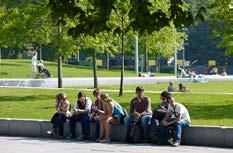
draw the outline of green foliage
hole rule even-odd
[[[214,0],[211,4],[209,8],[210,9],[209,13],[212,20],[212,25],[214,29],[213,34],[214,37],[221,37],[221,42],[216,46],[221,47],[226,47],[225,55],[229,55],[233,54],[233,25],[233,15],[232,0]]]

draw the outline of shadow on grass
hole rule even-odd
[[[22,66],[22,64],[15,64],[5,63],[0,64],[3,66]]]
[[[1,102],[14,101],[27,101],[31,102],[35,100],[37,101],[39,100],[54,99],[54,96],[50,95],[37,95],[35,96],[0,96],[0,100]]]

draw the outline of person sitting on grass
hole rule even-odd
[[[55,107],[57,112],[54,114],[51,120],[52,125],[53,123],[53,128],[51,130],[47,131],[47,134],[52,135],[57,134],[57,127],[59,130],[59,138],[64,138],[63,129],[64,129],[63,125],[70,116],[70,110],[69,112],[70,103],[67,99],[67,97],[65,93],[58,93],[56,96]]]
[[[76,122],[81,122],[82,132],[81,140],[89,140],[90,138],[90,114],[92,103],[91,99],[87,97],[86,96],[84,92],[79,92],[78,95],[78,99],[76,105],[75,104],[73,114],[70,118],[70,125],[71,139],[76,139],[76,130],[75,132],[76,126]]]
[[[168,88],[168,90],[166,91],[171,92],[176,92],[175,82],[174,84],[174,82],[170,82]]]
[[[190,116],[188,111],[186,107],[180,103],[176,102],[174,98],[175,97],[170,96],[168,98],[167,96],[168,108],[168,113],[167,113],[165,118],[164,118],[162,126],[160,126],[160,135],[164,140],[164,138],[166,135],[165,131],[167,125],[168,126],[172,124],[175,124],[175,139],[173,140],[172,138],[168,140],[168,143],[173,146],[176,147],[180,145],[182,133],[182,128],[187,127],[191,124]],[[168,119],[170,118],[175,118],[172,120]]]
[[[190,92],[190,90],[184,86],[183,85],[182,83],[179,84],[179,88],[178,92]]]

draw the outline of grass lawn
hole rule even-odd
[[[195,92],[202,93],[202,92],[209,93],[233,93],[233,82],[231,81],[223,81],[221,82],[217,82],[199,83],[192,83],[194,82],[187,83],[183,83],[184,86],[188,88],[191,92]],[[167,90],[169,83],[160,83],[158,84],[147,84],[143,85],[145,91],[156,91],[160,92],[166,90]],[[100,86],[100,88],[112,90],[119,90],[119,85],[115,86]],[[124,85],[124,90],[135,90],[135,87],[138,85]],[[180,83],[175,83],[175,85],[177,88],[178,90],[178,84]]]
[[[0,75],[0,78],[29,78],[31,75],[31,60],[29,59],[2,59],[1,62],[1,67],[0,71],[3,72],[7,73],[7,75]],[[67,64],[63,64],[63,70],[62,68],[63,73],[63,77],[92,77],[93,75],[93,71],[92,67],[73,65]],[[109,70],[102,68],[98,68],[97,73],[98,77],[120,77],[120,69],[113,69]],[[44,61],[45,66],[50,70],[51,74],[55,77],[57,77],[57,63],[55,62]],[[131,71],[125,70],[125,76],[137,76],[134,71]],[[166,74],[158,73],[157,76],[169,75],[173,75],[171,74]]]
[[[61,91],[66,92],[72,105],[74,105],[76,98],[77,93],[80,89],[31,89],[9,88],[0,88],[0,118],[23,118],[46,119],[50,119],[55,111],[54,106],[55,94]],[[192,121],[192,124],[199,125],[218,125],[233,126],[233,95],[219,94],[210,94],[188,93],[173,93],[177,101],[183,103],[188,109],[190,113]],[[109,92],[109,95],[113,97],[117,101],[124,107],[128,110],[129,108],[129,101],[136,95],[133,93],[124,93],[124,97],[118,97],[118,92]],[[147,93],[145,90],[145,95],[150,96],[152,103],[153,110],[160,102],[158,93]],[[86,91],[87,96],[90,96],[93,100],[92,91]],[[229,89],[228,92],[233,90]],[[127,86],[126,88],[131,88]]]

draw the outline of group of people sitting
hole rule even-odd
[[[55,103],[56,111],[51,120],[52,125],[53,123],[53,128],[46,132],[50,135],[58,134],[57,129],[59,129],[59,138],[64,138],[63,128],[63,124],[68,120],[70,121],[70,139],[76,139],[76,133],[75,129],[76,122],[81,122],[82,132],[82,140],[90,140],[90,124],[92,121],[95,122],[95,133],[96,141],[104,143],[110,142],[110,130],[111,124],[124,124],[127,132],[131,125],[133,125],[137,122],[141,124],[142,128],[142,139],[148,142],[151,142],[150,127],[154,122],[158,123],[156,127],[158,134],[157,134],[159,138],[157,142],[159,144],[169,143],[173,146],[180,146],[182,128],[187,126],[191,123],[188,111],[182,104],[176,102],[173,96],[169,92],[165,91],[161,93],[161,104],[152,112],[151,106],[151,102],[150,98],[144,95],[144,91],[143,87],[139,86],[136,89],[136,97],[130,101],[130,107],[129,114],[123,109],[119,103],[118,103],[106,94],[98,89],[94,89],[93,94],[96,99],[94,103],[92,103],[91,99],[87,97],[84,92],[79,92],[77,96],[77,101],[73,109],[72,114],[70,108],[70,104],[65,93],[59,93],[56,95],[56,99]],[[171,125],[172,123],[175,131],[175,135],[173,139],[168,139],[165,132],[167,127]],[[163,118],[158,121],[158,117],[162,115],[157,111],[163,108],[162,114]]]
[[[176,87],[174,82],[170,82],[167,90],[169,92],[190,92],[190,90],[181,83],[178,84],[178,90]]]

